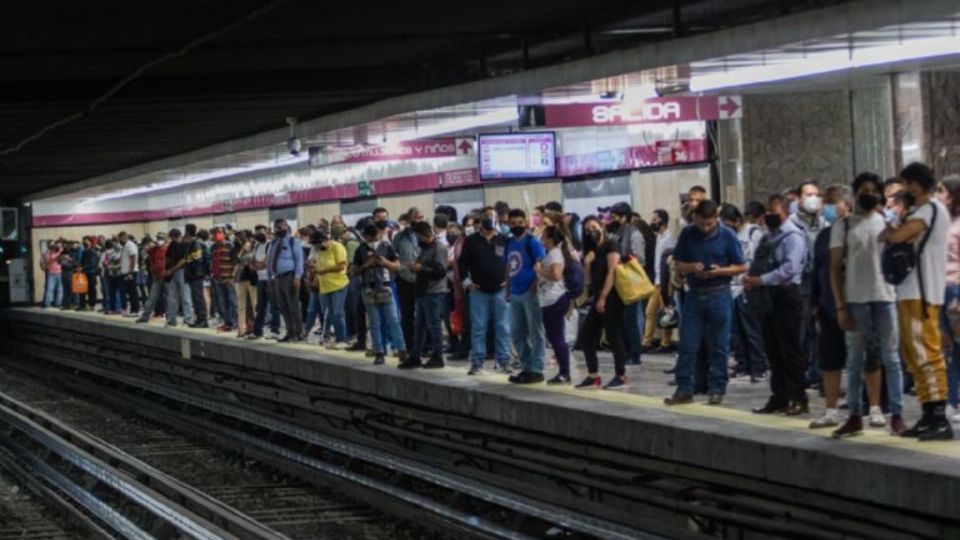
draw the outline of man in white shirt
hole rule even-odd
[[[923,405],[923,416],[913,427],[900,434],[905,437],[913,437],[923,441],[953,439],[953,431],[945,414],[947,394],[945,359],[941,349],[941,338],[938,324],[940,311],[944,301],[946,270],[946,246],[950,215],[942,203],[932,197],[937,182],[930,168],[920,163],[912,163],[900,172],[905,190],[914,200],[914,206],[899,228],[887,227],[882,237],[891,244],[909,243],[915,246],[917,264],[897,287],[901,347],[907,365],[915,380],[917,395]]]
[[[856,211],[833,224],[830,233],[830,285],[835,301],[837,324],[846,334],[847,395],[850,418],[832,434],[836,438],[859,435],[863,430],[861,403],[862,382],[865,377],[870,408],[870,425],[876,427],[886,425],[880,406],[881,363],[886,374],[889,405],[891,413],[890,428],[893,433],[900,433],[906,430],[902,416],[902,383],[895,307],[896,295],[893,287],[885,281],[881,265],[883,243],[879,238],[887,226],[881,213],[883,187],[879,177],[871,173],[861,173],[854,181],[852,186],[856,199]],[[835,403],[829,403],[824,417],[834,421],[837,412]],[[831,374],[831,383],[839,386],[840,376],[839,371]],[[877,348],[867,347],[867,343],[877,343]],[[825,385],[828,371],[824,368]]]
[[[663,262],[663,253],[674,248],[676,241],[670,230],[669,214],[663,209],[658,209],[653,212],[653,216],[650,221],[650,226],[657,235],[654,265],[654,282],[658,291],[647,301],[642,351],[646,353],[650,352],[658,354],[662,354],[674,352],[676,348],[672,340],[673,329],[664,329],[660,331],[661,337],[659,348],[653,349],[653,343],[657,328],[657,314],[664,304],[660,294],[661,276],[661,266]]]
[[[733,297],[734,312],[731,327],[731,347],[736,363],[733,376],[735,381],[757,383],[763,381],[766,376],[767,360],[763,338],[763,331],[760,321],[748,308],[741,275],[734,277],[731,283],[731,293]],[[719,215],[724,224],[736,231],[738,240],[744,253],[744,259],[747,265],[751,264],[756,250],[765,232],[760,226],[747,220],[737,207],[731,204],[723,204]]]
[[[137,245],[129,236],[125,231],[118,234],[118,240],[121,246],[120,263],[120,276],[123,294],[127,296],[128,301],[129,311],[126,316],[134,317],[139,315],[140,309],[140,300],[136,285],[136,273],[139,267],[138,262],[139,250]]]

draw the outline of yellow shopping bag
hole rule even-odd
[[[645,271],[636,258],[631,257],[629,260],[617,265],[615,272],[615,286],[619,296],[625,305],[630,305],[638,301],[647,299],[655,293],[655,288]]]

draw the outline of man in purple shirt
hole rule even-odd
[[[807,414],[809,410],[805,389],[805,362],[802,345],[802,332],[803,302],[800,287],[808,253],[807,244],[802,231],[791,221],[787,219],[789,204],[780,194],[769,197],[765,219],[768,232],[760,242],[748,275],[743,278],[743,284],[750,295],[748,299],[762,323],[765,347],[771,373],[770,382],[772,395],[764,406],[753,409],[753,413],[764,414],[786,413],[791,416]]]

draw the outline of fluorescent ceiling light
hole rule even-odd
[[[740,87],[853,69],[927,58],[960,54],[960,38],[953,36],[907,40],[891,45],[807,54],[801,57],[778,62],[734,69],[720,73],[691,76],[690,90],[694,92],[703,92],[733,87]]]
[[[390,134],[386,134],[387,144],[395,143],[433,137],[440,135],[462,131],[487,126],[515,122],[518,118],[518,112],[516,107],[509,107],[478,115],[462,118],[456,118],[439,122],[425,126]]]
[[[139,187],[124,189],[87,198],[80,204],[87,204],[100,201],[122,198],[150,193],[228,177],[241,174],[278,168],[307,161],[308,157],[304,155],[299,156],[283,155],[276,159],[265,160],[248,165],[221,168],[209,173],[188,175],[178,179],[154,183]]]

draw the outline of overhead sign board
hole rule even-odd
[[[553,105],[545,105],[545,126],[551,128],[593,126],[608,126],[636,124],[735,119],[742,117],[742,98],[738,96],[685,97],[652,98],[635,104],[621,102],[585,103]]]
[[[392,144],[313,147],[309,149],[311,166],[321,166],[342,163],[356,163],[376,161],[386,161],[443,158],[474,155],[474,143],[472,139],[466,138],[436,139],[405,141]]]
[[[520,133],[494,134],[480,134],[478,140],[479,171],[481,180],[547,178],[556,176],[556,134],[552,132],[522,132]]]

